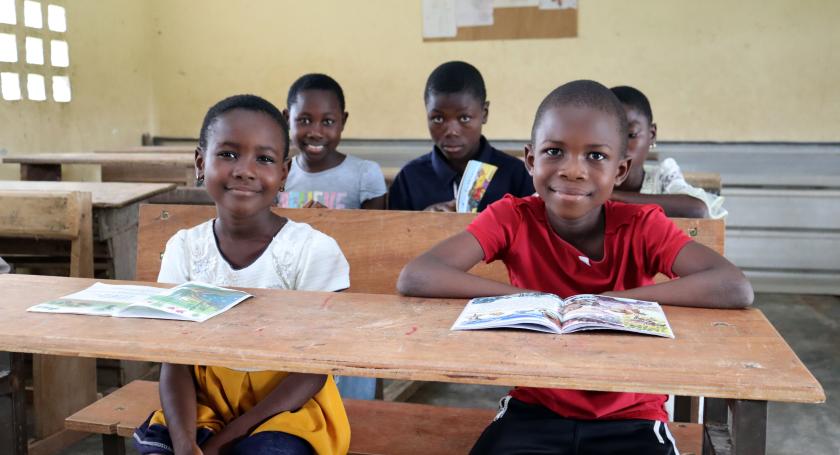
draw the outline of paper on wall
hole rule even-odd
[[[544,10],[549,9],[573,9],[577,8],[577,0],[538,0],[539,8]]]
[[[503,8],[526,7],[534,7],[539,6],[541,0],[493,0],[493,8]]]
[[[484,26],[493,25],[493,0],[455,0],[455,18],[456,26]]]
[[[457,27],[455,17],[455,0],[423,0],[423,38],[444,38],[455,37],[457,34]]]

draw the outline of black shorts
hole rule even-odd
[[[542,406],[528,404],[510,397],[503,397],[497,418],[484,431],[470,453],[474,455],[496,454],[513,455],[539,454],[574,455],[626,454],[655,455],[680,455],[665,422],[638,419],[628,420],[595,420],[591,421],[567,419]]]

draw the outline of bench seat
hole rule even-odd
[[[407,455],[432,453],[439,454],[465,454],[495,415],[495,409],[478,409],[445,407],[411,403],[357,400],[345,400],[344,404],[352,427],[350,454],[381,455],[392,454]],[[66,419],[66,429],[101,434],[107,438],[131,437],[134,429],[142,423],[152,411],[159,408],[158,387],[157,382],[136,380]],[[700,455],[703,435],[702,424],[671,423],[670,428],[682,455]],[[116,447],[115,442],[106,440],[105,447]]]

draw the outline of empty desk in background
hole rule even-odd
[[[190,186],[195,186],[194,153],[109,153],[49,153],[43,154],[9,155],[2,157],[2,162],[8,164],[20,164],[20,180],[57,181],[62,179],[61,165],[100,165],[102,170],[102,182],[139,182],[172,183]]]
[[[53,191],[82,191],[91,193],[93,213],[94,257],[108,260],[109,276],[118,279],[130,279],[134,277],[136,255],[138,211],[139,204],[153,196],[165,193],[174,189],[176,185],[171,183],[76,182],[30,181],[0,181],[0,190]],[[14,255],[51,256],[69,256],[69,250],[65,242],[60,243],[21,239],[0,239],[0,256],[9,255],[10,262],[14,262]]]

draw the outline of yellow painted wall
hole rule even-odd
[[[68,103],[0,100],[0,148],[12,153],[89,151],[94,148],[113,146],[139,145],[141,133],[151,130],[154,120],[152,88],[149,66],[151,48],[149,36],[150,11],[147,2],[134,0],[112,0],[104,1],[82,0],[61,2],[67,9],[68,30],[66,36],[69,43],[72,101]],[[90,166],[80,166],[70,170],[68,177],[75,179],[96,179],[97,173]],[[18,165],[0,165],[0,178],[18,178]]]
[[[535,106],[552,87],[575,78],[593,78],[610,85],[625,83],[639,87],[651,97],[663,140],[758,141],[840,141],[840,83],[840,28],[834,23],[840,15],[840,2],[771,0],[729,1],[647,0],[629,1],[581,0],[579,14],[579,36],[572,39],[428,43],[421,41],[421,0],[252,0],[244,3],[219,0],[65,0],[68,14],[73,100],[70,104],[0,101],[0,148],[12,153],[91,150],[100,147],[137,145],[142,132],[196,137],[205,108],[226,95],[244,92],[258,93],[282,106],[289,83],[305,72],[327,72],[345,87],[351,116],[345,138],[426,138],[422,91],[426,76],[439,63],[456,58],[470,61],[482,70],[488,85],[491,113],[485,132],[491,138],[527,138]],[[16,177],[17,166],[0,165],[0,178]],[[95,174],[82,170],[79,178],[95,178]]]
[[[492,138],[527,138],[537,103],[551,88],[570,79],[591,78],[610,85],[631,84],[645,91],[652,100],[662,139],[726,141],[840,141],[840,83],[840,26],[840,2],[819,0],[796,1],[780,0],[723,1],[653,0],[626,1],[582,0],[579,4],[579,36],[573,39],[428,43],[421,41],[421,0],[324,0],[296,1],[154,0],[154,85],[159,117],[156,130],[162,134],[196,136],[204,110],[221,97],[238,92],[254,92],[282,105],[288,85],[301,73],[318,71],[333,75],[345,88],[351,117],[345,136],[363,138],[426,138],[422,93],[426,76],[439,62],[459,58],[473,63],[485,74],[492,111],[485,132]]]

